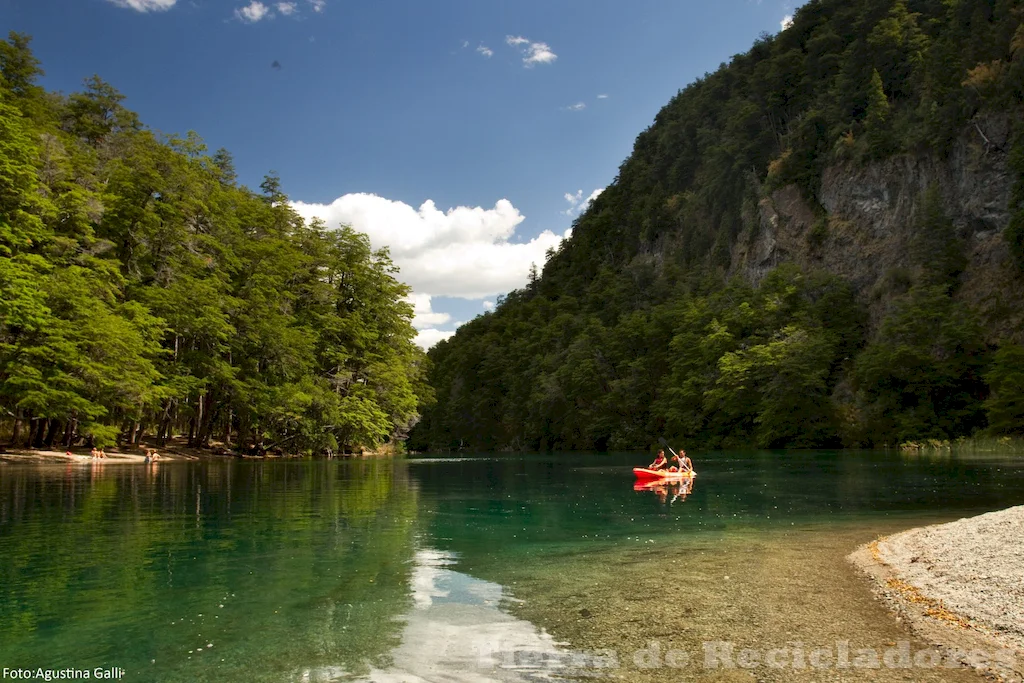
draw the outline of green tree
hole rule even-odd
[[[991,367],[985,377],[991,392],[990,397],[983,403],[987,414],[990,433],[998,435],[1009,435],[1024,436],[1024,347],[1016,344],[1005,344],[994,354]]]

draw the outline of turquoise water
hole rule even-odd
[[[559,570],[552,558],[584,558],[589,566],[668,542],[711,551],[735,538],[767,538],[778,533],[812,544],[826,534],[941,521],[1024,503],[1024,460],[1005,457],[959,459],[878,453],[700,453],[694,458],[699,474],[692,490],[635,490],[630,467],[638,463],[636,455],[608,454],[439,456],[377,461],[162,463],[158,466],[103,464],[0,467],[0,667],[43,669],[121,667],[127,681],[240,681],[417,680],[487,680],[523,680],[529,674],[496,661],[496,647],[551,653],[580,644],[559,642],[548,631],[558,626],[517,617],[516,600],[540,601]],[[528,574],[532,585],[510,583]]]

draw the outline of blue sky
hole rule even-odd
[[[375,246],[388,245],[414,292],[422,344],[429,344],[487,308],[499,294],[525,283],[529,262],[542,263],[544,249],[558,243],[589,196],[612,181],[637,136],[679,89],[735,54],[746,51],[761,32],[777,32],[793,5],[779,0],[721,0],[701,3],[678,0],[587,1],[381,0],[0,0],[0,28],[28,33],[46,72],[42,85],[68,93],[80,89],[82,79],[96,73],[119,89],[149,127],[169,133],[199,132],[212,150],[224,146],[233,153],[241,182],[256,188],[267,171],[275,170],[301,214],[349,224],[370,234]]]

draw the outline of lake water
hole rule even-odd
[[[124,669],[123,681],[517,681],[596,676],[638,681],[877,680],[982,681],[976,673],[941,666],[923,669],[841,667],[842,649],[924,648],[870,595],[867,584],[843,559],[858,545],[881,534],[1024,503],[1024,459],[1005,457],[933,457],[878,453],[695,453],[699,475],[692,489],[634,490],[635,454],[490,455],[331,462],[268,461],[0,467],[0,667],[15,669]],[[750,669],[727,661],[743,647],[761,653]],[[806,665],[805,656],[814,648],[831,650],[823,669]],[[770,648],[785,650],[770,667],[764,658]]]

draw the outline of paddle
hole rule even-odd
[[[678,456],[668,443],[663,437],[659,437],[659,444],[668,449],[672,454],[672,455],[678,457]]]

